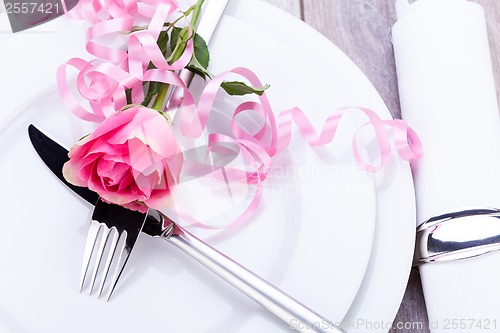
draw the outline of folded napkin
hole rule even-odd
[[[424,147],[424,157],[412,167],[416,191],[418,223],[447,211],[467,206],[482,206],[500,208],[500,121],[483,8],[476,3],[464,0],[418,0],[410,5],[407,0],[398,0],[397,5],[398,20],[393,27],[392,33],[401,103],[402,115],[420,136]],[[423,264],[420,268],[431,332],[500,332],[500,252],[463,260]]]

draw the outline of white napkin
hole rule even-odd
[[[418,223],[451,209],[467,206],[483,206],[500,208],[500,121],[483,9],[478,4],[464,0],[419,0],[410,5],[407,0],[398,0],[397,5],[398,19],[392,31],[403,118],[418,132],[424,146],[424,156],[413,168],[417,200]],[[420,267],[431,332],[500,332],[500,252],[467,260],[443,263],[425,264]]]

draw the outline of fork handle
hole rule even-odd
[[[198,261],[232,285],[285,322],[292,328],[303,333],[312,333],[310,332],[322,333],[343,332],[340,328],[330,321],[324,318],[302,304],[233,260],[196,237],[178,225],[172,222],[173,227],[169,233],[165,233],[162,237]]]

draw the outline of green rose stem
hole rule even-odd
[[[159,92],[152,106],[152,108],[164,114],[163,109],[169,88],[169,84],[163,83]],[[190,7],[184,14],[184,16],[188,15],[193,10],[193,15],[191,21],[191,25],[194,27],[196,24],[200,14],[202,6],[205,0],[198,0],[197,3]],[[180,58],[186,47],[180,47],[177,45],[173,52],[171,58],[173,62]],[[183,29],[179,34],[179,38],[184,44],[187,40],[189,38],[187,29]]]

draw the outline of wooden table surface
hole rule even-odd
[[[327,37],[354,61],[371,81],[385,102],[393,116],[399,118],[401,116],[394,56],[390,36],[390,29],[396,21],[395,4],[396,0],[264,0],[277,6],[301,19]],[[418,269],[413,268],[411,272],[406,292],[394,322],[413,323],[424,323],[423,329],[413,330],[391,330],[391,332],[430,332],[427,328],[427,318]],[[493,66],[497,87],[500,87],[500,23],[500,0],[471,0],[482,5],[485,10],[487,20]],[[500,100],[499,88],[497,94]],[[384,306],[382,300],[380,306]]]

